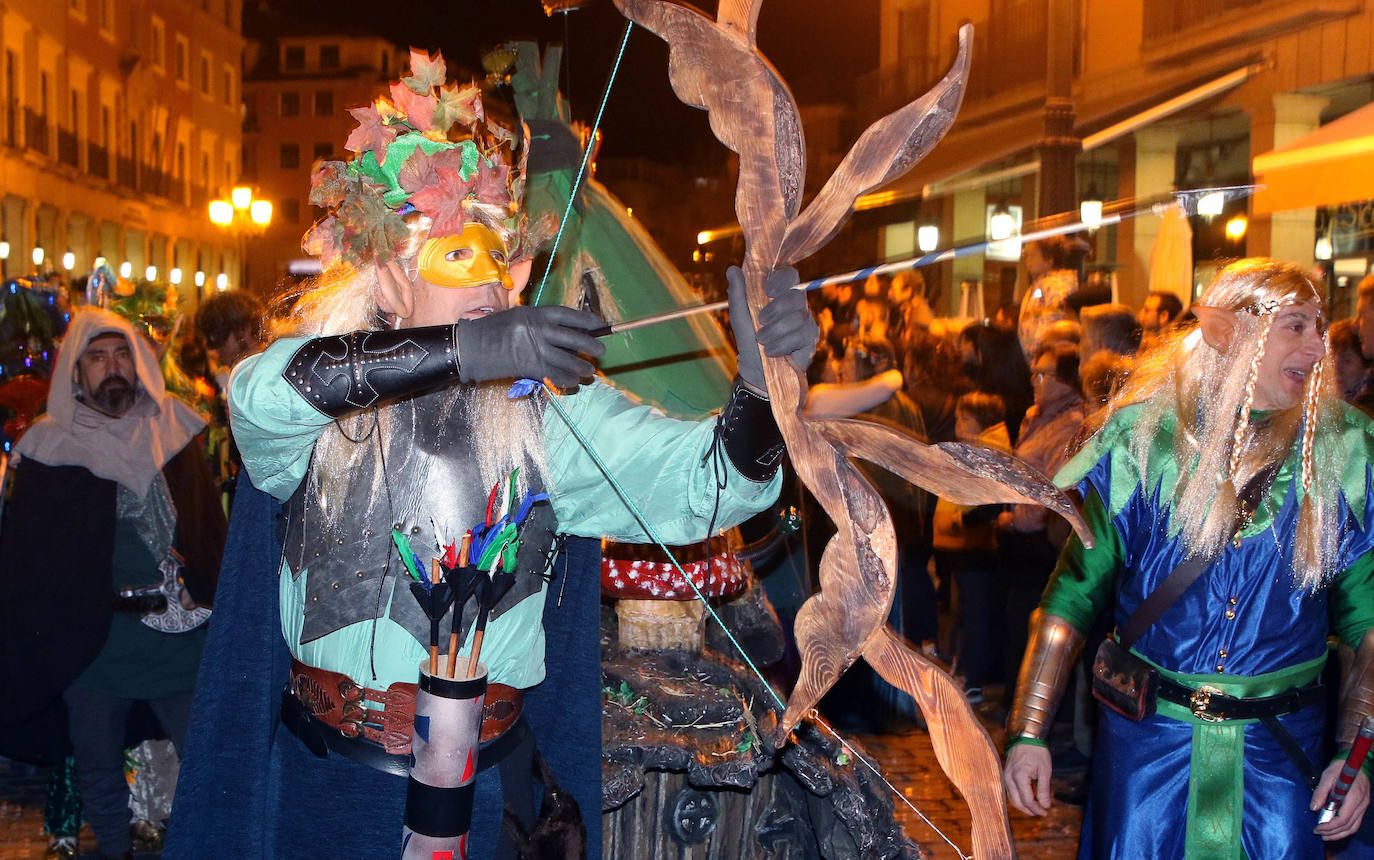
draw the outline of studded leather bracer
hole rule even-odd
[[[1343,683],[1336,737],[1337,749],[1348,750],[1351,746],[1364,716],[1374,715],[1374,630],[1368,630],[1356,650]]]
[[[737,377],[728,400],[718,419],[718,436],[727,456],[738,472],[751,481],[768,482],[777,471],[786,450],[784,440],[773,416],[768,398],[751,390]]]
[[[1048,738],[1055,707],[1064,691],[1075,660],[1083,642],[1083,635],[1064,619],[1036,609],[1030,617],[1030,637],[1018,677],[1016,692],[1008,722],[1008,738],[1028,737],[1043,741]]]
[[[298,349],[283,371],[283,377],[312,407],[332,418],[339,418],[386,401],[418,393],[441,384],[458,380],[459,370],[455,324],[384,331],[360,331],[311,339]]]

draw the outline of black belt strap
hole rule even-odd
[[[1316,768],[1291,734],[1278,719],[1276,714],[1269,714],[1258,717],[1260,721],[1279,744],[1285,754],[1297,768],[1309,790],[1315,790],[1319,781],[1320,775]]]
[[[1265,726],[1285,754],[1297,768],[1309,789],[1315,789],[1319,778],[1318,771],[1296,740],[1277,717],[1283,714],[1295,712],[1320,702],[1325,697],[1325,686],[1315,683],[1272,696],[1248,698],[1237,698],[1203,688],[1193,689],[1161,676],[1159,680],[1158,697],[1187,708],[1197,717],[1204,720],[1224,720],[1255,719]]]

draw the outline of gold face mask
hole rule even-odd
[[[514,283],[508,272],[505,248],[498,234],[491,228],[469,220],[460,234],[427,239],[418,256],[418,273],[430,283],[447,288],[468,288],[498,282],[507,289],[513,289]]]

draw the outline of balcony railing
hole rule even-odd
[[[138,167],[132,158],[120,157],[116,159],[117,171],[116,179],[117,184],[131,190],[138,190]]]
[[[28,148],[45,154],[49,154],[48,126],[45,116],[25,107],[24,111],[25,131],[25,142]]]
[[[1143,0],[1143,39],[1150,41],[1194,30],[1224,17],[1243,10],[1254,11],[1266,6],[1276,5],[1276,0]]]
[[[1043,0],[1020,0],[1009,5],[995,20],[975,22],[970,75],[965,98],[966,102],[973,103],[1044,81],[1047,67],[1046,50],[1047,26],[1046,7]],[[932,53],[870,72],[860,78],[854,89],[864,99],[863,114],[874,117],[887,113],[921,95],[943,75],[950,57],[935,57]]]
[[[1015,2],[1007,6],[1004,14],[980,28],[975,25],[973,51],[966,100],[978,101],[1046,79],[1047,10],[1045,2]]]
[[[87,144],[87,155],[88,173],[105,179],[109,179],[109,154],[106,148],[93,144]]]
[[[57,156],[60,163],[76,168],[80,167],[79,141],[75,133],[64,129],[59,129],[57,135]]]

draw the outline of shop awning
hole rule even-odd
[[[1374,103],[1357,110],[1283,146],[1253,158],[1252,169],[1258,183],[1264,186],[1254,195],[1253,206],[1256,214],[1374,199]]]

